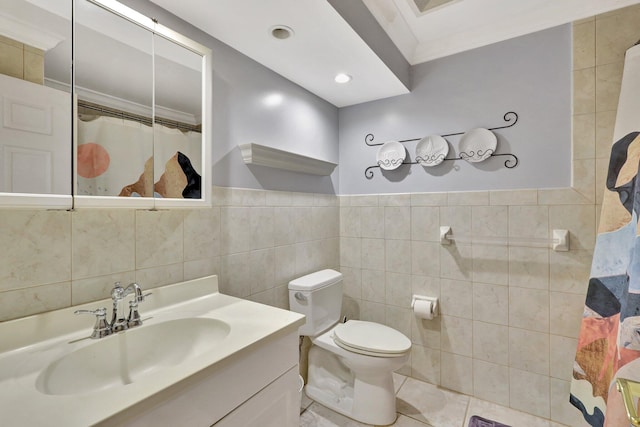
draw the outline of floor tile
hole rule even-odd
[[[303,427],[372,427],[370,425],[357,422],[333,411],[317,403],[313,403],[301,414],[300,421],[300,426]]]
[[[396,421],[393,425],[392,427],[430,427],[426,424],[409,417],[399,414],[399,415]]]
[[[393,375],[394,389],[396,394],[397,394],[399,390],[404,383],[407,378],[408,377],[394,372],[393,371]]]
[[[532,427],[550,427],[550,421],[512,409],[489,402],[474,398],[470,398],[469,406],[466,415],[465,421],[463,426],[466,427],[472,415],[476,415],[514,427],[519,427],[523,426]]]
[[[469,400],[469,397],[445,390],[441,389],[434,385],[419,381],[412,378],[407,378],[397,394],[397,411],[401,414],[422,422],[426,423],[433,427],[462,427]]]

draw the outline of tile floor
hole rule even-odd
[[[393,373],[396,389],[398,418],[393,426],[400,427],[467,427],[471,416],[478,415],[514,427],[564,427],[564,425],[492,403],[446,390],[425,382]],[[303,394],[302,402],[301,427],[370,427],[369,425],[360,423],[343,416],[309,399]]]

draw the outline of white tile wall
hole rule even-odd
[[[208,209],[149,211],[138,211],[126,209],[87,209],[68,212],[25,210],[2,210],[0,225],[0,321],[106,298],[116,280],[126,283],[136,280],[146,289],[211,274],[219,274],[221,291],[284,308],[288,307],[287,283],[294,278],[324,268],[339,268],[339,209],[337,196],[225,188],[214,187],[214,207]],[[384,239],[378,241],[378,257],[384,256]],[[357,268],[361,258],[357,255]]]

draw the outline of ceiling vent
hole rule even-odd
[[[409,2],[414,4],[417,8],[416,15],[421,15],[428,12],[431,12],[442,7],[452,4],[462,0],[409,0]]]

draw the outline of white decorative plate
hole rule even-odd
[[[459,144],[459,157],[469,162],[480,162],[488,158],[494,153],[497,146],[497,138],[494,133],[487,129],[483,128],[476,128],[465,133],[462,137]]]
[[[403,144],[396,141],[391,141],[383,144],[378,151],[376,158],[378,165],[385,170],[393,170],[397,168],[402,164],[406,157],[406,150]]]
[[[447,155],[449,150],[449,146],[446,140],[442,137],[438,135],[432,135],[424,137],[420,140],[416,147],[416,161],[423,166],[429,167],[435,166],[443,162]]]

